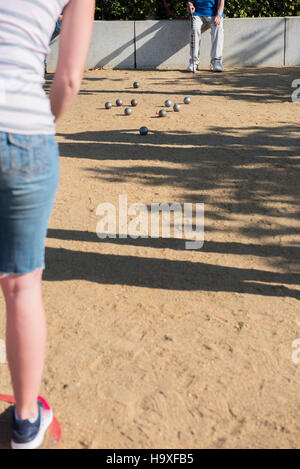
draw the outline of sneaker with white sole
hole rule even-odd
[[[46,408],[43,402],[38,401],[38,410],[39,414],[35,422],[32,423],[30,420],[20,420],[15,416],[15,410],[13,414],[12,425],[12,436],[11,445],[12,449],[37,449],[42,445],[46,431],[52,422],[53,418],[53,413],[51,409],[46,409]]]
[[[211,65],[213,72],[219,73],[224,71],[223,70],[222,61],[218,59],[216,59],[211,62]]]
[[[196,72],[198,68],[198,64],[195,62],[194,64],[191,60],[187,68],[188,73],[189,72]]]

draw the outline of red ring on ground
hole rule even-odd
[[[54,416],[53,420],[48,430],[49,431],[49,435],[51,446],[55,446],[55,449],[60,449],[61,444],[62,440],[62,433],[60,425],[58,421]],[[4,395],[0,394],[0,401],[8,403],[15,404],[15,400],[13,396],[9,395]],[[49,411],[50,407],[48,403],[43,397],[39,396],[38,395],[38,400],[43,403],[46,409]]]

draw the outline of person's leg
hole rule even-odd
[[[44,363],[46,339],[46,323],[41,290],[41,286],[42,268],[31,273],[23,275],[10,275],[0,280],[0,283],[5,297],[7,316],[6,339],[7,357],[10,370],[16,405],[17,413],[20,419],[34,419],[38,416],[37,400],[40,388],[43,367]]]
[[[5,297],[7,316],[7,355],[16,404],[16,408],[12,419],[12,433],[11,448],[16,449],[34,449],[39,447],[43,440],[45,432],[52,421],[53,412],[38,401],[45,354],[46,324],[42,299],[41,286],[42,271],[45,266],[45,242],[49,220],[55,198],[59,177],[59,169],[58,146],[53,135],[29,135],[5,133],[0,133],[1,152],[0,165],[0,273],[6,274],[0,281],[0,285]]]
[[[212,18],[211,27],[211,62],[218,61],[222,62],[223,55],[224,35],[223,18],[221,21],[220,25],[216,26],[214,24]]]
[[[198,16],[193,16],[191,22],[191,31],[190,52],[190,63],[189,68],[190,68],[194,65],[196,69],[200,61],[199,60],[200,45],[201,39],[201,33],[202,21],[200,17]]]

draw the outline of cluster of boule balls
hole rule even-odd
[[[124,110],[124,112],[126,115],[130,115],[132,113],[132,109],[128,107],[127,106]],[[121,107],[123,105],[123,101],[121,99],[117,99],[116,101],[116,105],[117,107]],[[131,106],[134,107],[138,105],[138,101],[136,99],[132,99],[131,102]],[[105,108],[107,109],[111,109],[112,107],[112,103],[110,102],[106,102],[105,104]],[[140,85],[139,82],[134,82],[133,85],[134,88],[139,88]]]
[[[175,103],[173,107],[174,112],[179,112],[181,108],[180,104],[176,103]],[[167,113],[164,109],[163,109],[159,111],[159,117],[166,117]],[[168,99],[164,102],[165,107],[171,107],[172,105],[172,101]],[[184,104],[189,104],[191,101],[190,97],[185,97],[184,100]]]
[[[147,135],[148,133],[148,129],[145,125],[140,128],[140,135]],[[132,114],[132,110],[129,106],[124,109],[124,114],[126,115],[130,115]],[[175,103],[173,107],[174,112],[179,112],[181,108],[179,104]],[[159,117],[166,117],[167,113],[166,110],[162,109],[159,112]],[[123,101],[121,99],[117,99],[116,101],[116,105],[117,107],[121,107],[123,105]],[[132,99],[131,102],[131,106],[135,108],[138,104],[138,103],[137,99]],[[166,108],[167,107],[171,107],[172,103],[172,101],[168,99],[164,102]],[[105,108],[107,109],[111,109],[112,107],[112,103],[110,102],[106,102],[105,104]],[[184,104],[189,104],[191,101],[190,97],[185,97],[184,100]],[[133,85],[134,88],[138,88],[140,87],[140,83],[138,82],[134,82]]]

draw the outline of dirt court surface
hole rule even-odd
[[[292,359],[294,341],[300,338],[300,216],[300,157],[299,138],[300,104],[291,103],[292,81],[300,77],[300,68],[230,69],[218,75],[202,70],[193,75],[182,71],[86,71],[77,102],[56,127],[61,157],[61,182],[47,240],[47,268],[44,274],[43,290],[48,319],[48,353],[41,393],[52,405],[63,430],[63,448],[295,448],[300,446],[300,353]],[[205,242],[202,250],[185,250],[185,239],[99,239],[95,233],[100,216],[96,214],[97,205],[107,201],[118,207],[118,196],[126,194],[129,203],[205,203]],[[0,448],[8,446],[10,406],[0,402]],[[180,113],[168,112],[166,119],[155,116],[166,99],[182,103],[185,96],[191,96],[191,105],[181,105]],[[124,107],[104,110],[104,102],[121,98],[127,106],[134,96],[140,101],[131,116],[123,116]],[[12,393],[6,363],[0,366],[1,393]],[[0,340],[5,338],[4,304],[1,298]],[[137,130],[144,124],[150,131],[147,137],[141,137]],[[136,79],[142,85],[136,90],[131,86]],[[53,77],[48,75],[47,90]]]

